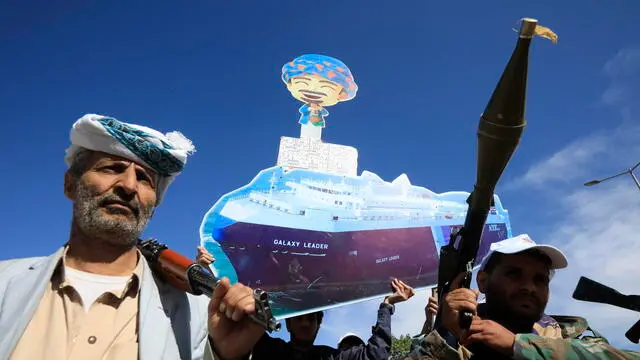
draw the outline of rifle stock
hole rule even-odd
[[[625,295],[612,288],[595,281],[589,278],[581,276],[572,296],[574,299],[589,302],[596,302],[611,305],[638,312],[640,312],[640,295]],[[635,344],[639,343],[640,337],[640,319],[624,335]]]
[[[466,274],[462,287],[470,288],[472,270],[474,265],[488,214],[493,203],[495,187],[519,143],[525,126],[525,111],[529,50],[533,35],[548,37],[555,43],[557,37],[549,29],[539,26],[537,20],[528,18],[522,20],[516,45],[496,87],[480,119],[478,127],[477,162],[476,181],[473,189],[467,200],[468,208],[464,224],[458,232],[452,232],[449,243],[441,248],[438,275],[438,292],[440,305],[450,289],[451,283],[461,272]],[[468,312],[461,312],[461,328],[468,329],[472,319],[472,314]],[[441,326],[441,305],[433,327],[437,328]]]
[[[218,284],[219,280],[209,271],[201,265],[170,249],[164,244],[159,243],[154,238],[149,240],[139,241],[138,248],[141,252],[149,264],[152,270],[159,278],[180,290],[196,295],[204,295],[211,297],[215,288]],[[260,289],[254,289],[255,307],[255,314],[250,316],[251,320],[265,327],[266,330],[270,332],[279,330],[281,326],[279,322],[274,319],[268,300],[268,294]]]

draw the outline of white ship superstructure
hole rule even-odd
[[[221,211],[221,215],[238,222],[321,231],[335,232],[429,226],[458,225],[464,221],[467,205],[458,199],[452,200],[443,199],[426,189],[411,185],[408,178],[403,174],[390,183],[385,183],[374,174],[366,173],[349,181],[319,180],[306,177],[284,181],[282,185],[277,186],[275,172],[270,178],[269,190],[251,190],[248,195],[231,198]]]

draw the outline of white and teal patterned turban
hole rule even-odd
[[[188,155],[195,151],[193,143],[179,132],[175,131],[163,134],[153,129],[140,125],[125,123],[111,117],[94,114],[86,114],[74,123],[70,135],[71,145],[66,151],[65,162],[69,167],[78,151],[83,148],[107,153],[123,157],[153,169],[159,176],[157,188],[157,205],[161,202],[165,192],[174,179],[183,169]]]

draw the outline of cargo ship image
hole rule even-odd
[[[417,289],[434,286],[437,281],[437,270],[440,247],[448,242],[451,231],[464,223],[469,193],[458,191],[437,194],[423,187],[412,185],[406,175],[401,175],[391,182],[386,182],[372,172],[365,171],[359,176],[348,175],[353,169],[341,173],[295,168],[282,164],[263,170],[247,185],[221,197],[205,215],[200,230],[201,242],[216,259],[211,268],[216,276],[270,291],[274,305],[274,316],[282,315],[311,307],[326,309],[336,305],[361,301],[389,293],[389,279],[398,278]],[[503,207],[498,196],[494,194],[494,205],[491,209],[480,246],[477,263],[488,250],[490,244],[511,236],[508,213]],[[283,138],[282,142],[295,140],[308,143],[314,139]]]

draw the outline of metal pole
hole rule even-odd
[[[584,186],[591,186],[596,185],[600,183],[626,174],[629,173],[629,169],[625,171],[602,179],[596,180],[592,180],[584,184]]]
[[[640,167],[640,162],[638,162],[632,167],[627,170],[622,172],[602,179],[594,180],[589,181],[583,184],[585,186],[591,186],[596,185],[602,182],[618,177],[626,174],[630,174],[639,190],[640,190],[640,182],[639,180],[634,173],[634,170],[639,167]]]
[[[634,171],[630,171],[630,175],[631,175],[635,183],[639,190],[640,190],[640,182],[633,172]]]

